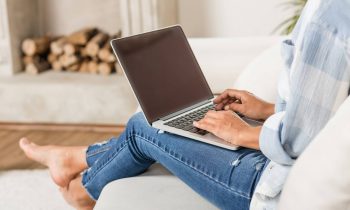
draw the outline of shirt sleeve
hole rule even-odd
[[[296,40],[295,45],[291,47],[295,55],[290,63],[290,68],[287,69],[288,75],[288,99],[283,109],[277,109],[276,113],[266,120],[262,128],[259,140],[261,151],[271,160],[282,165],[292,165],[307,146],[325,125],[348,95],[350,74],[349,73],[350,69],[348,64],[346,46],[342,40],[338,36],[337,31],[331,28],[327,28],[311,21],[306,28],[305,32]],[[284,85],[278,88],[281,93],[280,89]]]
[[[271,159],[273,158],[274,162],[281,163],[289,165],[293,164],[294,161],[283,147],[280,140],[281,132],[283,125],[283,121],[285,113],[285,111],[283,111],[275,114],[268,118],[265,122],[263,126],[263,128],[260,134],[260,148],[265,154],[267,156]]]

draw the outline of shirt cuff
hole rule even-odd
[[[282,133],[284,114],[285,116],[285,111],[283,111],[275,114],[269,117],[265,122],[263,126],[260,134],[259,141],[260,148],[263,154],[271,160],[277,163],[284,165],[291,165],[295,162],[294,161],[283,148],[281,133]]]

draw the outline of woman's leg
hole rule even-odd
[[[258,151],[243,148],[236,151],[231,151],[175,135],[161,132],[149,126],[140,112],[132,117],[128,123],[126,130],[119,138],[115,145],[107,151],[88,169],[84,172],[82,182],[87,191],[93,199],[98,199],[103,187],[107,185],[111,181],[140,174],[156,161],[159,162],[193,189],[207,199],[220,208],[225,209],[249,209],[250,200],[258,180],[267,161],[266,157]]]
[[[81,184],[82,180],[80,173],[97,161],[99,157],[113,147],[116,142],[116,138],[112,138],[105,142],[97,143],[88,147],[86,146],[76,146],[70,147],[50,145],[44,146],[40,146],[27,140],[26,138],[22,138],[19,143],[21,148],[29,158],[49,167],[49,170],[52,178],[55,183],[60,186],[60,191],[66,201],[76,209],[83,210],[92,210],[95,204],[95,201],[91,199]]]
[[[79,174],[76,178],[70,181],[68,186],[63,188],[59,188],[62,195],[67,202],[69,204],[78,210],[92,210],[94,207],[96,202],[90,198],[86,191],[82,186],[82,178]]]
[[[61,187],[66,187],[73,178],[78,174],[85,170],[88,166],[86,160],[86,152],[87,148],[86,146],[68,147],[56,146],[52,145],[44,146],[40,146],[28,141],[26,138],[22,138],[19,143],[21,149],[23,150],[27,157],[31,159],[49,167],[51,176],[54,182]]]
[[[88,167],[90,167],[96,162],[100,159],[100,157],[104,155],[105,153],[118,144],[118,138],[113,137],[109,139],[109,140],[101,142],[96,143],[89,146],[88,147],[86,151],[86,160]]]
[[[74,178],[80,173],[92,165],[96,161],[106,152],[115,145],[117,140],[116,138],[112,138],[109,140],[104,142],[98,143],[88,146],[57,146],[53,145],[39,146],[34,143],[29,141],[25,138],[22,138],[19,143],[20,147],[25,153],[27,157],[31,159],[49,167],[51,175],[55,183],[61,187],[66,187],[70,181]]]

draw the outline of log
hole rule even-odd
[[[34,59],[32,63],[29,63],[25,65],[25,72],[31,74],[38,74],[49,69],[50,69],[50,64],[44,59],[38,59],[40,60]]]
[[[83,57],[86,57],[90,56],[87,54],[86,47],[82,47],[79,52],[81,53],[79,54]]]
[[[91,60],[93,61],[89,61],[88,65],[88,69],[89,73],[96,74],[98,73],[98,63],[99,62],[95,61]]]
[[[51,53],[50,53],[47,58],[48,62],[52,64],[54,62],[58,60],[58,55]]]
[[[86,73],[90,72],[89,71],[89,66],[88,68],[89,62],[88,60],[84,60],[83,62],[82,60],[79,70],[79,72]]]
[[[64,53],[67,55],[72,55],[76,54],[80,52],[80,49],[81,47],[77,45],[69,43],[66,43],[63,48]]]
[[[103,75],[110,75],[114,70],[114,63],[110,63],[102,62],[100,64],[99,62],[98,68],[98,72]]]
[[[118,38],[122,37],[121,36],[121,32],[120,30],[115,34],[111,36],[111,37],[104,45],[100,50],[98,54],[98,58],[103,61],[108,63],[111,62],[115,62],[116,60],[116,58],[113,52],[110,44],[110,40]]]
[[[78,63],[79,61],[80,63],[81,58],[79,56],[75,55],[68,55],[64,54],[60,57],[59,61],[60,60],[62,66],[66,68],[70,66]]]
[[[111,47],[109,42],[106,42],[104,46],[99,50],[98,54],[98,58],[103,61],[108,63],[115,62],[116,60],[116,58],[112,51]]]
[[[73,72],[79,71],[80,67],[81,64],[79,63],[77,63],[72,65],[68,67],[67,66],[67,70]]]
[[[68,42],[67,41],[66,37],[62,37],[60,38],[55,41],[51,42],[50,46],[51,52],[52,53],[56,55],[61,55],[63,53],[63,49],[64,45]]]
[[[40,56],[36,55],[34,56],[24,56],[22,59],[22,60],[24,64],[25,65],[36,62],[40,62],[40,61],[42,58]]]
[[[57,60],[53,62],[52,61],[51,65],[53,69],[53,70],[58,71],[63,71],[63,66],[62,66],[60,61],[58,60]]]
[[[81,30],[80,30],[73,33],[67,37],[68,42],[75,45],[86,45],[90,39],[96,35],[98,31],[96,28],[86,28]]]
[[[96,57],[101,47],[102,48],[106,42],[107,41],[108,41],[109,36],[106,34],[101,32],[96,35],[88,42],[86,46],[86,50],[87,54],[91,57]]]
[[[49,48],[51,40],[50,38],[45,36],[46,37],[34,38],[28,38],[23,41],[22,46],[22,50],[25,55],[30,56],[37,55],[41,55],[47,53],[49,50]]]
[[[64,64],[66,57],[66,55],[62,54],[62,55],[58,57],[58,61],[61,67],[61,70],[64,70],[63,62]]]

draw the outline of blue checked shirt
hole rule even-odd
[[[281,76],[278,88],[279,97],[276,104],[275,114],[266,120],[263,126],[259,140],[261,150],[271,161],[264,171],[254,193],[251,204],[251,210],[265,210],[276,209],[283,186],[291,167],[295,161],[313,139],[326,124],[349,94],[350,70],[350,0],[309,0],[297,25],[290,39],[283,41],[282,54],[286,67]]]

